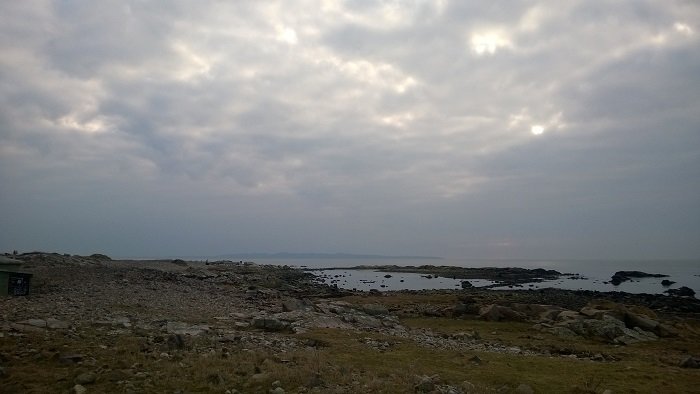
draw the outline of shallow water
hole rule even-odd
[[[605,260],[593,261],[571,260],[468,260],[446,259],[272,259],[255,262],[263,264],[288,265],[304,268],[320,268],[387,265],[408,266],[433,265],[443,265],[465,267],[513,267],[553,269],[563,273],[574,273],[582,275],[585,279],[576,279],[566,278],[527,285],[522,287],[535,289],[549,287],[578,290],[617,291],[658,294],[669,288],[689,287],[700,294],[700,260]],[[377,272],[370,270],[328,270],[313,273],[332,276],[326,283],[336,280],[339,287],[349,289],[368,290],[373,288],[378,290],[429,289],[449,289],[460,288],[461,281],[448,278],[426,278],[418,274]],[[670,275],[666,278],[655,278],[636,279],[614,286],[608,282],[614,273],[623,270],[631,270]],[[476,287],[485,286],[493,282],[469,280]],[[665,279],[677,282],[669,287],[663,287],[660,282]],[[391,274],[392,278],[383,278],[387,274]]]
[[[439,289],[461,289],[462,280],[442,277],[429,277],[415,273],[399,273],[383,272],[372,270],[324,270],[311,272],[318,276],[327,284],[336,284],[341,288],[367,291],[374,289],[382,291],[387,290],[416,290]],[[482,287],[496,283],[490,280],[478,279],[470,279],[469,282],[475,287]]]

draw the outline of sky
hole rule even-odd
[[[295,1],[53,1],[0,1],[0,251],[52,251],[81,254],[98,252],[116,256],[162,256],[265,252],[334,252],[474,258],[536,258],[635,259],[700,258],[700,3],[694,0],[426,1],[299,0]]]

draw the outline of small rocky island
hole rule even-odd
[[[447,290],[375,292],[349,291],[321,284],[313,274],[289,267],[227,261],[208,262],[175,260],[132,261],[111,259],[104,255],[79,256],[37,252],[7,256],[22,263],[21,270],[33,275],[29,296],[0,297],[0,392],[138,393],[143,392],[191,393],[351,393],[364,392],[435,393],[556,393],[694,392],[700,382],[700,301],[693,296],[634,294],[620,292],[570,291],[553,289],[496,291],[474,288]],[[413,272],[467,279],[485,273],[508,283],[562,275],[551,270],[490,269],[456,270],[452,267],[403,267]]]
[[[662,274],[652,274],[640,271],[617,271],[611,278],[610,283],[616,286],[623,282],[641,278],[657,278],[668,277],[668,275]]]

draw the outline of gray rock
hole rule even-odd
[[[365,304],[361,306],[361,310],[367,314],[370,315],[374,316],[383,315],[388,315],[389,313],[388,309],[383,305],[379,304]]]
[[[270,390],[269,389],[269,394],[285,394],[285,390],[281,387],[276,387]]]
[[[275,318],[267,317],[265,318],[257,318],[253,319],[252,324],[253,327],[266,330],[267,331],[272,331],[276,332],[290,330],[290,324]]]
[[[77,376],[74,381],[77,385],[85,385],[94,383],[96,380],[96,376],[94,373],[88,372],[87,373],[83,373]]]
[[[315,309],[315,305],[309,299],[305,299],[288,298],[282,301],[282,308],[284,312],[299,311],[312,311]]]
[[[515,393],[522,394],[534,394],[534,391],[531,386],[530,386],[526,384],[521,384],[515,389]]]
[[[87,392],[87,389],[83,386],[79,384],[77,384],[72,388],[71,392],[77,394],[83,394]]]
[[[660,323],[644,316],[639,315],[629,312],[627,312],[625,316],[625,323],[628,328],[633,328],[638,327],[646,331],[655,331],[657,327]]]
[[[190,325],[186,323],[182,322],[171,321],[166,323],[166,331],[171,334],[187,335],[196,336],[200,335],[209,331],[210,327],[206,325]]]
[[[523,321],[527,319],[525,315],[510,308],[499,305],[493,304],[481,308],[479,312],[479,317],[484,320],[491,321]]]
[[[45,328],[47,327],[47,323],[45,320],[41,319],[30,319],[18,322],[20,324],[27,325],[40,328]]]
[[[417,383],[414,387],[415,392],[420,393],[427,393],[432,391],[435,389],[435,385],[436,375],[432,376],[420,376]]]
[[[67,322],[63,321],[53,318],[50,318],[46,320],[46,326],[51,329],[68,329],[71,325]]]

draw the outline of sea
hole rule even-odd
[[[327,259],[323,258],[301,259],[286,258],[254,260],[258,264],[286,265],[309,270],[326,284],[334,284],[341,288],[367,291],[374,289],[382,291],[397,290],[460,289],[462,280],[409,273],[380,272],[370,269],[338,269],[346,267],[391,265],[402,266],[440,265],[463,267],[509,267],[553,269],[565,274],[579,274],[558,279],[531,283],[523,285],[522,289],[554,288],[576,290],[617,291],[632,293],[662,294],[666,290],[686,286],[700,294],[700,259],[694,260],[483,260],[397,258]],[[642,278],[624,282],[616,286],[609,282],[615,271],[640,271],[652,274],[664,274],[669,276],[662,278]],[[470,279],[469,282],[476,287],[494,285],[493,281],[482,279]],[[660,282],[665,278],[676,283],[665,288]],[[493,287],[494,290],[511,289],[508,287]],[[321,268],[334,268],[325,270]]]

